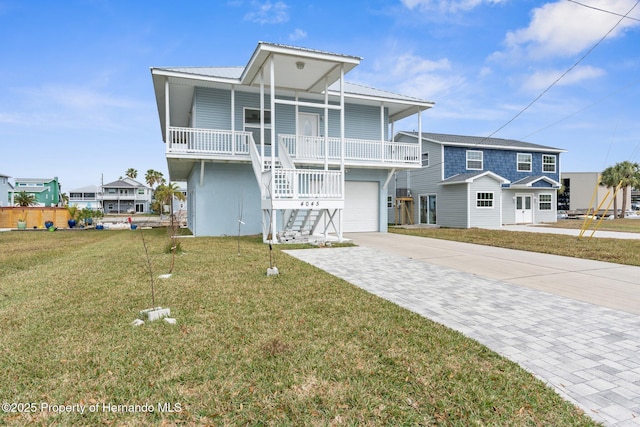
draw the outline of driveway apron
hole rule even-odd
[[[347,236],[363,246],[312,250],[289,250],[285,252],[392,302],[462,333],[517,363],[553,388],[563,397],[583,409],[588,416],[608,426],[640,426],[640,306],[616,302],[607,286],[613,286],[623,294],[619,299],[640,298],[640,268],[525,252],[395,234],[360,233]],[[591,293],[589,288],[603,282],[604,288]]]

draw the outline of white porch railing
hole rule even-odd
[[[421,165],[420,144],[345,138],[345,162],[387,163],[394,164]],[[287,148],[292,158],[298,160],[312,160],[322,162],[326,159],[332,161],[339,161],[341,156],[340,138],[333,138],[315,137],[295,135],[279,135],[280,140]]]
[[[186,153],[235,156],[236,155],[249,156],[249,150],[250,132],[223,130],[195,128],[170,127],[166,147],[166,153]]]
[[[272,193],[273,199],[341,199],[343,196],[342,179],[342,172],[335,170],[321,170],[287,169],[277,168],[271,171],[274,175],[273,179],[274,187]]]

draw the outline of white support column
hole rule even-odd
[[[383,162],[386,160],[385,155],[386,152],[385,147],[386,138],[384,130],[384,102],[381,102],[380,107],[380,128],[381,136],[380,134],[381,148],[381,158]]]
[[[275,151],[276,129],[275,93],[275,64],[273,55],[270,56],[270,88],[271,128],[271,196],[273,199],[273,194],[275,187]],[[271,242],[274,242],[274,236],[276,233],[276,216],[272,207],[271,214]]]
[[[205,161],[203,160],[201,160],[200,165],[200,187],[203,187],[204,185],[204,177],[205,165]]]
[[[341,159],[340,168],[342,172],[342,199],[344,202],[346,196],[345,175],[345,133],[344,88],[344,64],[341,64],[340,73],[340,129],[341,151]],[[341,243],[343,239],[343,209],[339,209],[338,216],[339,214],[338,238]]]
[[[232,154],[236,155],[235,154],[236,149],[235,118],[235,85],[231,85],[231,120],[232,142]]]
[[[169,131],[170,125],[170,99],[169,78],[165,76],[165,140],[166,150],[168,151],[172,144],[172,141],[170,141],[170,135]]]
[[[328,131],[329,127],[328,112],[329,112],[328,105],[329,104],[328,97],[328,78],[325,78],[324,99],[324,143],[325,161],[325,165],[324,169],[328,171],[328,153],[329,149],[328,144]]]
[[[260,76],[259,80],[260,86],[260,163],[261,171],[264,172],[264,119],[264,67],[262,67],[260,71]]]

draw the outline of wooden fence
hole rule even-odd
[[[22,218],[26,218],[26,225],[28,229],[37,228],[45,228],[45,221],[53,221],[54,225],[59,228],[68,228],[68,221],[70,216],[66,208],[56,207],[0,207],[0,228],[6,228],[17,229],[18,220]]]

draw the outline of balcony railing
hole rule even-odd
[[[246,160],[250,160],[249,150],[250,144],[253,140],[250,132],[213,129],[170,127],[165,152],[174,154],[199,155],[216,158],[237,157]],[[420,145],[415,143],[406,143],[347,138],[345,138],[345,163],[350,164],[382,164],[390,166],[404,165],[417,166],[421,165]],[[316,163],[322,163],[326,160],[335,163],[340,161],[342,151],[340,138],[313,137],[296,135],[279,135],[279,142],[278,146],[285,147],[294,161],[304,161]],[[265,146],[265,157],[270,155],[271,146]]]
[[[353,162],[415,165],[421,165],[420,150],[420,144],[345,138],[345,162]],[[280,140],[287,148],[292,158],[296,160],[313,160],[321,162],[326,159],[330,161],[339,161],[341,157],[341,145],[340,138],[330,138],[292,135],[279,135]]]
[[[170,127],[167,140],[166,153],[200,154],[226,156],[249,156],[249,144],[251,132],[195,128]]]
[[[341,199],[343,196],[342,179],[342,172],[335,170],[316,170],[294,169],[284,169],[278,168],[266,173],[274,172],[272,197],[275,199]]]

